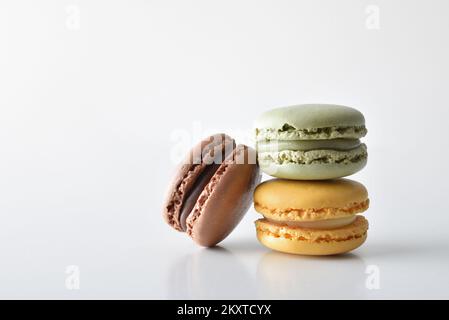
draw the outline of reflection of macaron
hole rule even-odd
[[[190,151],[185,160],[180,164],[169,190],[164,206],[163,215],[168,224],[177,230],[185,232],[192,237],[194,241],[203,246],[214,246],[225,238],[235,227],[240,221],[251,204],[253,191],[260,179],[259,169],[256,163],[255,151],[244,145],[235,146],[234,140],[223,134],[218,134],[209,137],[202,141]]]
[[[208,250],[199,250],[184,256],[179,257],[170,268],[168,274],[168,287],[170,299],[247,299],[255,295],[255,286],[250,275],[248,274],[244,264],[240,261],[239,257],[222,247],[217,246]],[[224,278],[223,272],[232,276]],[[221,290],[216,290],[218,286]]]
[[[316,104],[307,104],[273,109],[262,114],[255,122],[258,158],[261,169],[269,175],[281,178],[303,180],[315,180],[336,178],[350,175],[360,170],[367,164],[367,149],[365,144],[361,143],[359,139],[366,135],[365,121],[363,115],[355,109],[348,107],[336,105]]]
[[[344,179],[321,181],[300,181],[273,179],[260,184],[256,189],[254,195],[255,209],[265,217],[256,221],[257,237],[261,243],[271,249],[283,252],[308,255],[329,255],[347,252],[359,247],[367,238],[368,223],[365,218],[356,214],[365,211],[368,207],[369,203],[367,191],[363,185],[352,180]]]
[[[344,255],[336,256],[325,256],[305,257],[288,255],[273,251],[271,251],[262,256],[259,261],[257,269],[257,290],[261,299],[295,299],[300,300],[309,299],[354,299],[369,298],[372,291],[366,289],[366,267],[364,261],[360,256],[351,253]]]

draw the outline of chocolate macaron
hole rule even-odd
[[[166,222],[176,230],[187,233],[194,241],[200,245],[208,247],[214,246],[227,237],[240,221],[252,203],[253,192],[261,177],[257,163],[255,150],[245,145],[236,145],[234,139],[224,134],[216,134],[205,139],[196,145],[178,167],[172,182],[169,188],[168,193],[163,209],[163,215]]]

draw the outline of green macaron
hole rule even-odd
[[[257,153],[260,167],[265,173],[275,177],[299,180],[317,180],[337,178],[350,175],[362,169],[367,164],[367,147],[359,140],[367,133],[364,116],[356,109],[340,105],[320,104],[306,104],[279,108],[268,111],[259,116],[255,123]]]

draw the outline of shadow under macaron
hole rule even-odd
[[[211,248],[202,248],[193,253],[181,257],[171,266],[168,279],[168,296],[172,299],[250,299],[256,297],[256,286],[249,273],[245,267],[231,251],[220,246],[216,246]]]
[[[339,299],[352,298],[366,294],[366,276],[365,272],[366,266],[363,259],[356,254],[350,253],[333,256],[302,256],[291,254],[287,254],[273,251],[267,253],[261,257],[258,264],[257,271],[258,297],[262,299]]]

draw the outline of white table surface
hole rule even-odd
[[[448,140],[449,26],[447,1],[289,1],[81,1],[45,1],[1,1],[0,11],[0,298],[33,298],[216,299],[223,298],[274,299],[338,299],[449,298],[449,271]],[[271,252],[257,243],[253,222],[260,216],[251,208],[238,228],[215,249],[200,249],[186,235],[170,229],[161,218],[163,196],[178,156],[199,139],[211,132],[223,131],[250,145],[251,127],[256,115],[272,107],[309,102],[341,103],[357,107],[367,117],[369,162],[365,169],[350,178],[366,184],[372,204],[366,214],[371,226],[366,244],[351,254],[335,257],[302,257]],[[79,289],[67,285],[69,265],[79,269]],[[379,29],[371,29],[366,19],[379,9]],[[373,285],[373,271],[377,276],[379,287]]]

